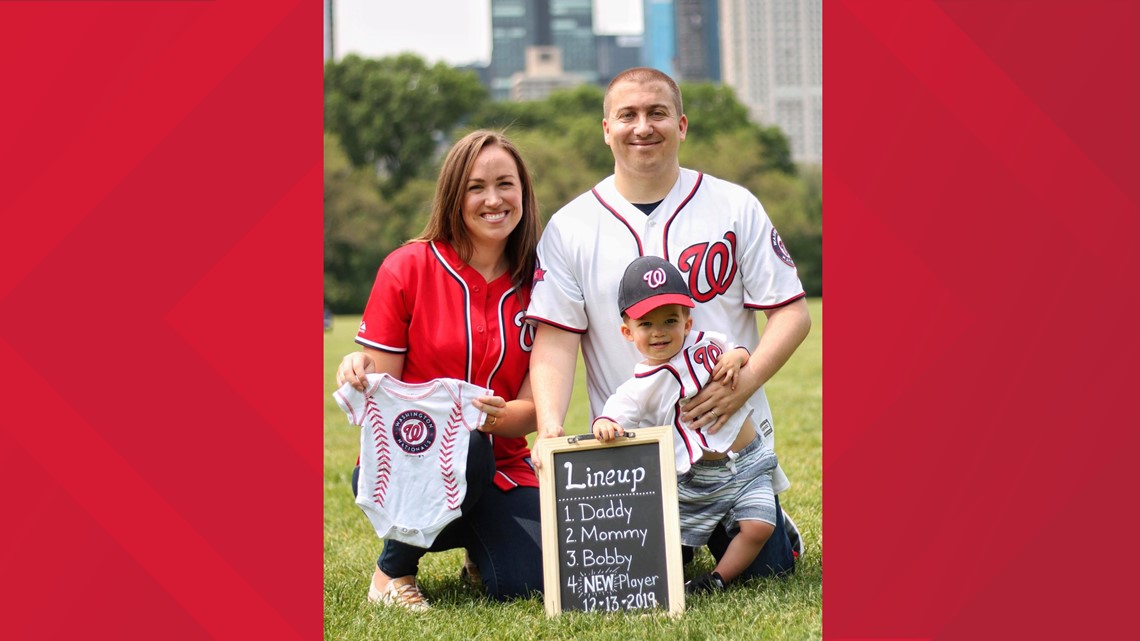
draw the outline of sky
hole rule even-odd
[[[335,44],[337,58],[351,52],[368,57],[381,57],[407,51],[419,54],[430,63],[441,61],[454,65],[473,63],[489,64],[491,52],[490,31],[490,0],[335,0]],[[641,34],[642,0],[594,0],[594,25],[596,34]]]

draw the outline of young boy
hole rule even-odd
[[[621,334],[646,358],[635,367],[634,377],[623,383],[605,404],[602,413],[591,426],[597,440],[610,441],[636,427],[673,425],[682,544],[693,547],[704,545],[719,521],[730,532],[739,529],[714,571],[685,583],[687,594],[721,590],[751,564],[775,529],[776,511],[771,477],[777,463],[775,453],[763,444],[750,417],[754,409],[746,403],[715,433],[688,427],[679,420],[683,405],[712,377],[733,387],[737,374],[750,356],[746,348],[730,346],[723,335],[712,332],[693,332],[689,309],[695,307],[682,274],[669,262],[653,255],[635,259],[626,269],[619,290],[619,306],[622,316]]]

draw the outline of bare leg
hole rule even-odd
[[[730,583],[738,577],[755,559],[774,531],[774,526],[763,521],[753,520],[742,520],[738,522],[740,529],[739,533],[731,540],[724,554],[719,561],[714,571],[718,573],[726,583]]]

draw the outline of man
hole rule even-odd
[[[527,319],[537,326],[530,367],[540,438],[563,435],[563,422],[572,392],[577,349],[583,349],[592,418],[598,415],[609,396],[630,376],[641,355],[621,336],[617,289],[626,266],[640,255],[656,255],[671,261],[685,275],[696,306],[691,314],[695,325],[727,335],[735,344],[755,347],[733,387],[710,384],[686,405],[681,419],[692,427],[714,432],[747,401],[756,409],[755,421],[767,446],[774,446],[773,422],[763,386],[783,365],[807,335],[811,323],[803,291],[790,256],[757,199],[744,188],[679,166],[678,151],[688,129],[680,92],[672,78],[652,68],[632,68],[616,76],[604,94],[603,136],[615,159],[615,173],[565,206],[551,218],[540,240],[534,283]],[[803,548],[793,525],[781,514],[772,537],[743,577],[784,573],[794,569],[794,553]],[[707,546],[719,561],[732,535],[719,526]],[[778,494],[790,485],[779,466],[772,481]],[[755,310],[763,311],[768,319],[762,338],[756,327]]]

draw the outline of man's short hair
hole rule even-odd
[[[681,92],[675,81],[668,75],[656,69],[647,67],[634,67],[621,72],[610,81],[605,93],[603,107],[604,112],[603,117],[608,119],[610,107],[610,95],[615,86],[623,82],[633,82],[639,84],[648,84],[654,82],[662,82],[667,86],[672,95],[677,118],[684,114]]]

